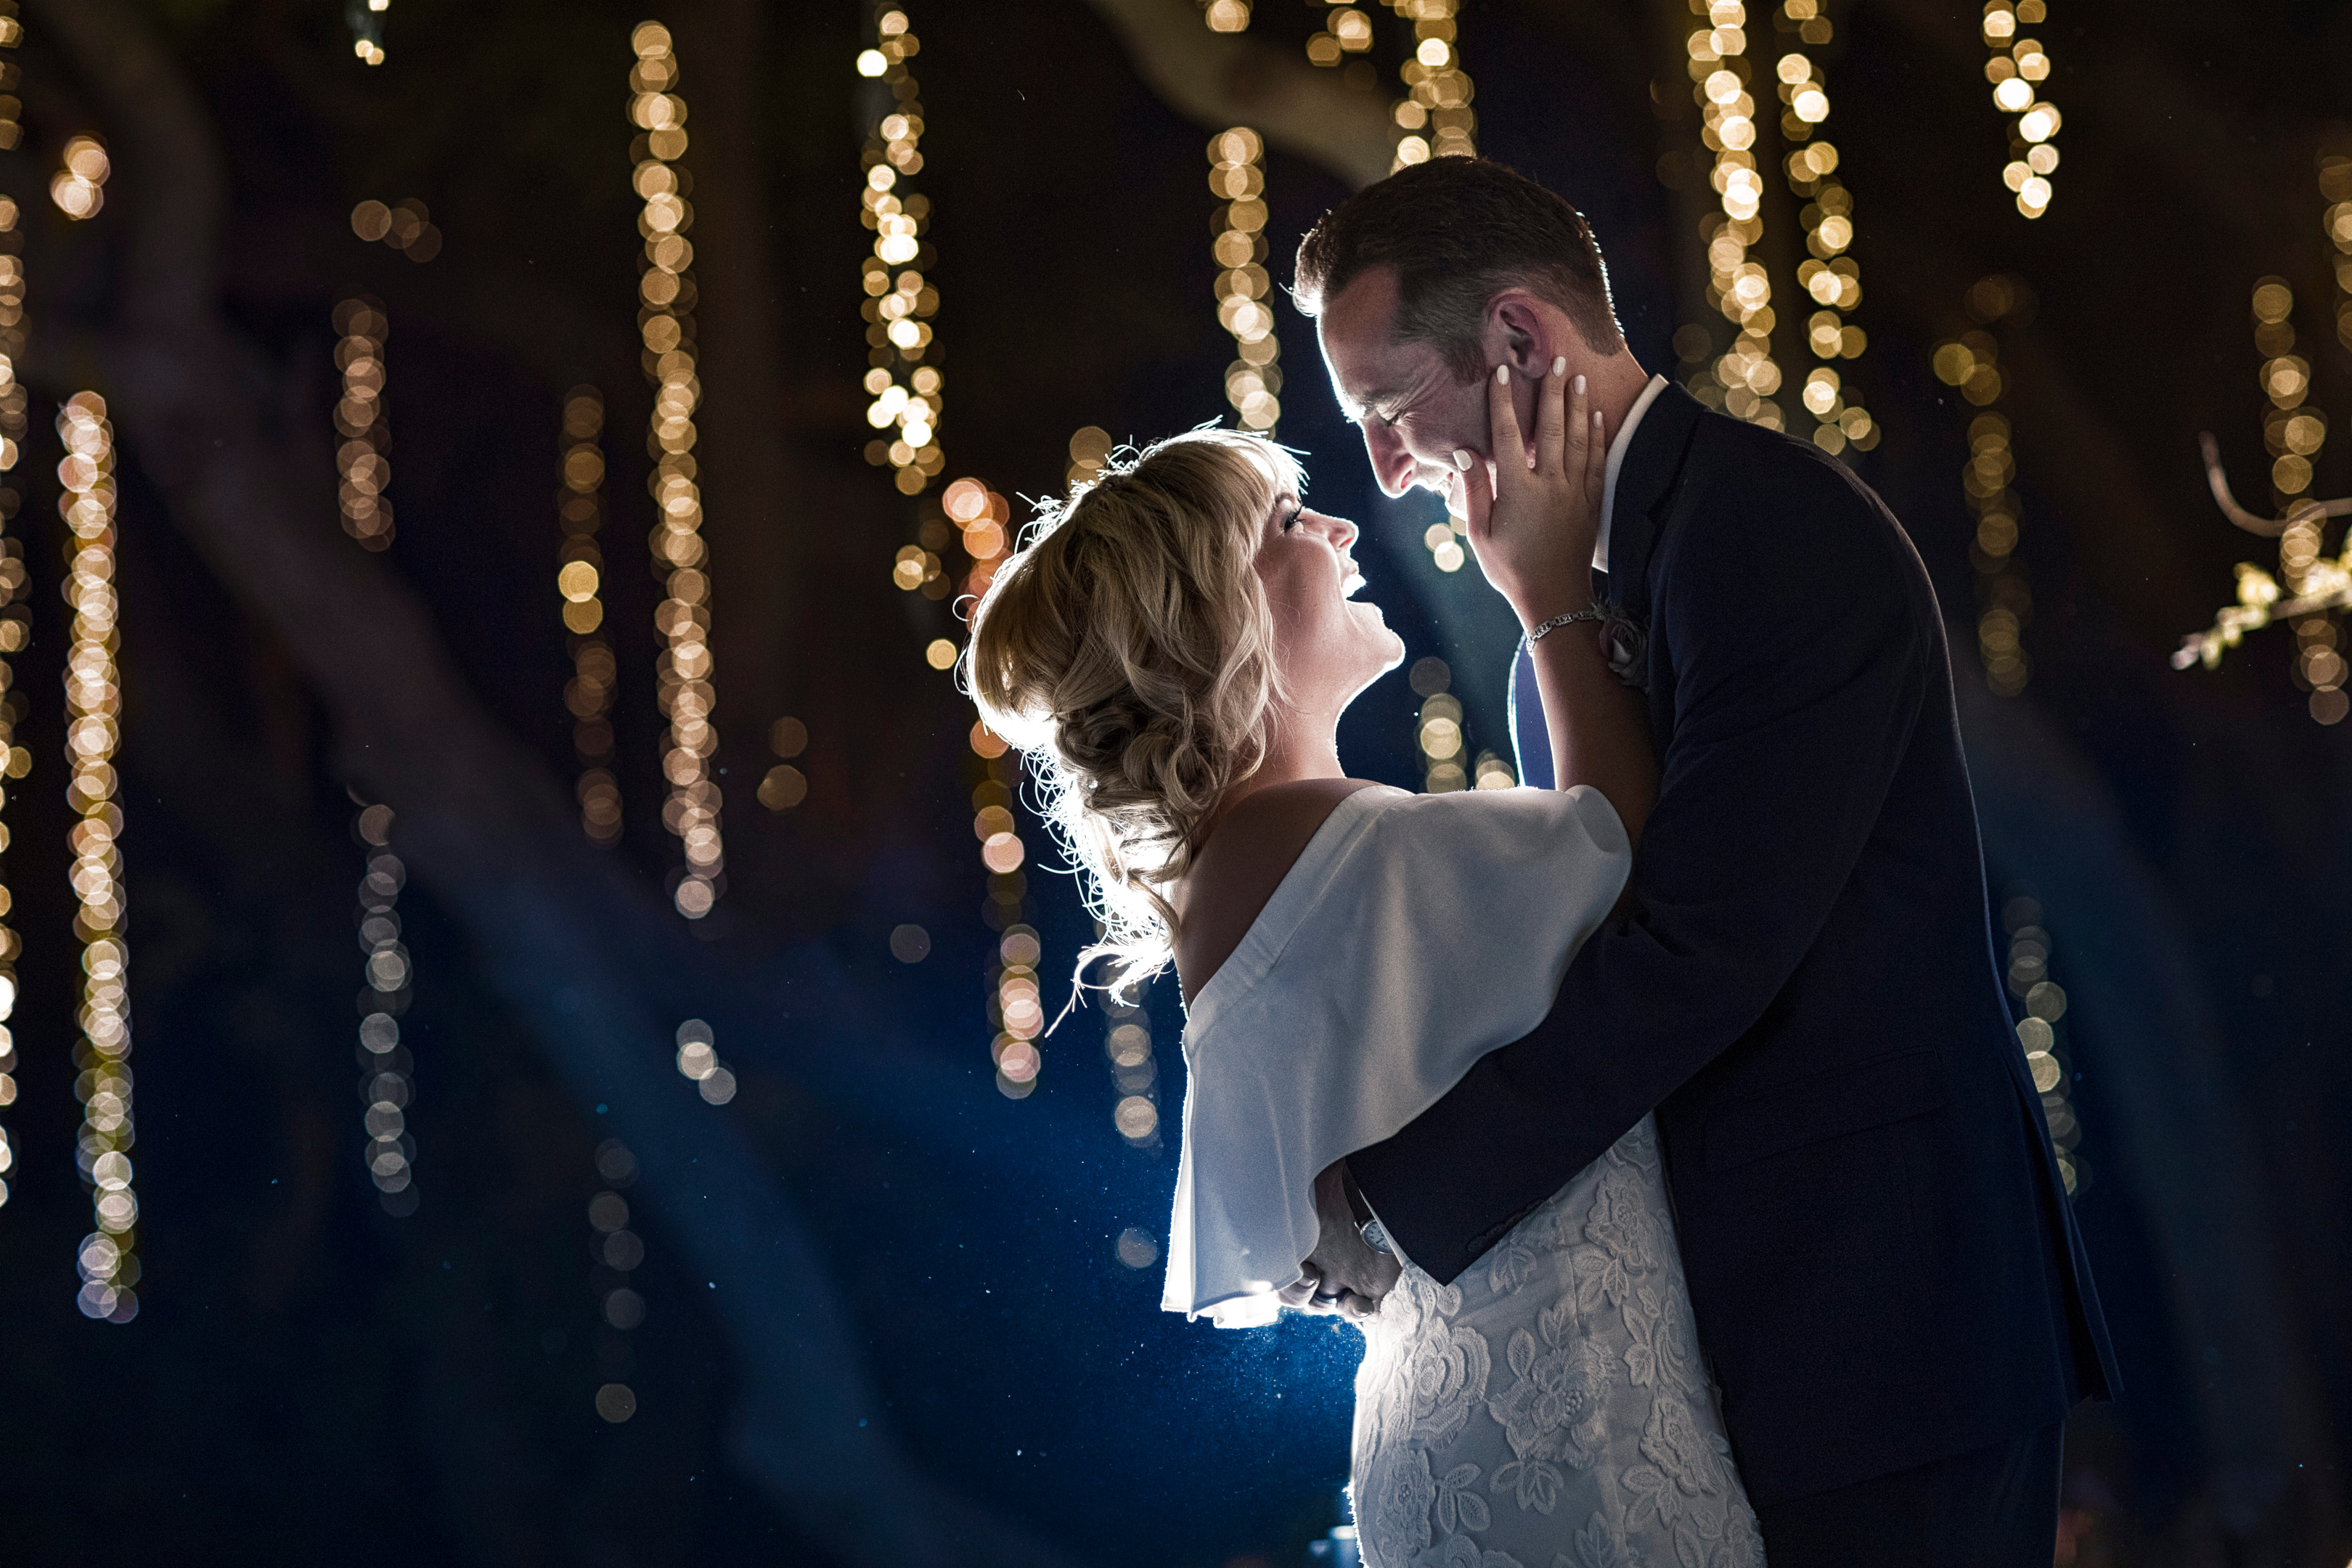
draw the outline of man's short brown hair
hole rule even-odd
[[[1497,292],[1522,287],[1566,312],[1582,342],[1596,353],[1612,353],[1622,345],[1603,262],[1583,216],[1565,199],[1497,162],[1450,155],[1412,165],[1355,194],[1326,214],[1304,237],[1297,255],[1293,296],[1300,310],[1313,318],[1361,274],[1385,266],[1396,273],[1398,305],[1393,330],[1399,342],[1431,342],[1465,382],[1486,373],[1481,337],[1486,306]]]

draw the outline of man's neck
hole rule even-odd
[[[1589,405],[1602,414],[1606,438],[1613,439],[1652,378],[1627,348],[1621,346],[1613,355],[1594,359],[1580,372],[1587,376]]]

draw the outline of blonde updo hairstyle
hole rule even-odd
[[[1166,968],[1178,920],[1165,889],[1188,872],[1206,823],[1228,791],[1262,764],[1273,705],[1281,689],[1272,615],[1254,563],[1276,496],[1299,493],[1303,480],[1291,454],[1261,437],[1204,427],[1118,456],[1100,477],[1045,510],[973,609],[964,677],[988,727],[1023,752],[1041,788],[1041,809],[1062,848],[1081,873],[1087,906],[1105,930],[1079,963],[1108,954],[1118,962],[1112,986],[1121,990]]]

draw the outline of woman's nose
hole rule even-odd
[[[1336,549],[1345,551],[1360,537],[1360,530],[1350,521],[1325,516],[1321,521]]]

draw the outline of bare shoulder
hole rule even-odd
[[[1340,802],[1374,783],[1359,779],[1315,779],[1276,784],[1252,793],[1233,806],[1198,852],[1181,891],[1179,929],[1174,946],[1181,986],[1189,1003],[1234,952],[1304,850]]]

